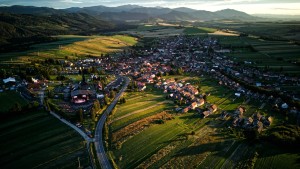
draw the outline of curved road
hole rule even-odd
[[[130,79],[127,77],[121,77],[124,79],[125,83],[123,87],[108,107],[104,112],[97,124],[95,134],[95,142],[94,142],[97,154],[97,157],[102,169],[112,169],[112,167],[106,155],[103,143],[103,138],[102,133],[104,124],[107,118],[107,117],[112,110],[114,108],[118,101],[121,96],[126,89],[129,83]]]

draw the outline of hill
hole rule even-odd
[[[52,40],[54,39],[49,36],[63,34],[77,34],[86,35],[96,33],[103,31],[110,30],[114,28],[113,24],[109,23],[109,22],[97,19],[94,17],[86,14],[80,13],[71,13],[55,14],[46,16],[36,15],[22,14],[0,13],[0,51],[6,51],[20,49],[28,47],[28,45],[42,42]]]
[[[27,14],[42,15],[46,15],[61,14],[66,12],[63,10],[59,10],[51,8],[46,7],[42,7],[26,6],[15,5],[13,6],[8,6],[0,7],[0,13],[5,13],[22,14]]]
[[[250,15],[244,12],[239,11],[231,9],[223,9],[225,10],[216,11],[215,14],[216,14],[223,18],[223,19],[227,19],[242,20],[254,20],[259,18]]]
[[[169,12],[169,13],[158,16],[160,18],[164,20],[171,21],[188,21],[195,20],[197,19],[188,14],[184,12],[174,11],[173,11]]]
[[[202,21],[216,20],[223,19],[235,20],[250,21],[258,20],[259,18],[240,11],[235,10],[231,9],[227,9],[214,12],[207,11],[203,10],[197,10],[183,7],[175,8],[176,9],[157,7],[144,7],[136,5],[126,5],[115,7],[108,7],[99,5],[101,6],[84,7],[82,8],[76,7],[70,8],[57,10],[57,9],[48,8],[44,7],[20,6],[0,7],[0,13],[5,12],[17,14],[21,14],[48,15],[60,14],[73,13],[84,13],[95,17],[96,18],[100,19],[104,18],[108,21],[120,21],[124,20],[127,21],[138,20],[140,21],[151,18],[163,19],[166,21],[187,21],[191,20]]]

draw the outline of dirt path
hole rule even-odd
[[[170,102],[171,101],[162,101],[164,102],[160,102],[154,105],[147,107],[146,108],[131,112],[131,113],[124,115],[120,117],[116,118],[109,123],[113,123],[114,122],[130,116],[144,111],[150,109],[151,109],[157,106]]]

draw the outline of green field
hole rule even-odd
[[[1,136],[0,138],[1,142],[0,148],[1,150],[0,154],[1,168],[76,168],[78,165],[78,156],[80,159],[82,166],[89,166],[89,156],[86,150],[85,142],[76,132],[47,113],[42,111],[35,111],[4,121],[2,121],[0,126]]]
[[[273,71],[277,72],[282,71],[283,73],[287,73],[293,75],[299,75],[300,71],[300,66],[294,63],[300,61],[300,46],[295,44],[283,41],[279,41],[263,40],[258,38],[252,37],[223,36],[213,36],[219,40],[221,45],[228,48],[232,49],[231,53],[226,55],[231,56],[234,61],[243,63],[244,61],[248,61],[252,62],[252,66],[255,66],[262,69],[267,66]]]
[[[111,53],[119,52],[127,48],[136,44],[137,40],[136,38],[124,35],[102,36],[79,36],[67,35],[69,36],[63,35],[65,36],[57,36],[58,41],[53,42],[49,43],[45,43],[32,46],[32,49],[26,51],[10,53],[6,53],[0,54],[1,61],[13,61],[18,60],[27,61],[31,59],[43,59],[48,58],[65,59],[66,57],[70,59],[82,57],[91,56],[99,57],[99,56]]]
[[[65,36],[58,36],[56,37],[58,40],[54,42],[44,43],[33,45],[32,45],[30,50],[23,51],[19,52],[1,53],[0,56],[0,61],[9,61],[13,60],[14,61],[18,59],[26,56],[29,57],[36,56],[39,52],[46,51],[54,51],[58,50],[61,45],[69,45],[76,42],[81,41],[82,41],[89,38],[90,37],[83,36],[67,35],[69,36],[63,35]]]
[[[282,168],[291,169],[300,168],[300,164],[299,162],[300,156],[298,147],[295,147],[295,149],[286,149],[278,147],[271,145],[265,145],[261,148],[258,150],[259,155],[254,167],[258,169],[269,168],[278,168],[278,169]]]
[[[205,160],[204,156],[208,155],[207,152],[214,152],[219,150],[219,153],[228,149],[236,148],[236,145],[232,147],[233,142],[232,138],[226,136],[221,136],[219,130],[221,123],[215,120],[219,113],[212,115],[205,119],[201,118],[199,114],[194,111],[184,114],[177,114],[174,110],[174,103],[169,103],[168,107],[163,108],[171,111],[169,112],[175,116],[173,120],[167,121],[163,124],[157,124],[151,125],[128,139],[123,143],[120,149],[112,150],[117,164],[122,168],[148,167],[151,168],[168,168],[178,166],[185,168],[190,167],[194,168],[200,165],[198,160]],[[118,105],[112,120],[130,113],[143,109],[145,110],[116,121],[111,124],[111,128],[113,133],[134,122],[161,111],[159,106],[154,106],[159,102],[165,100],[164,94],[158,89],[147,90],[145,93],[130,92],[125,94],[126,104]],[[217,85],[216,81],[205,78],[192,78],[188,76],[169,76],[165,78],[173,78],[182,79],[193,84],[200,81],[201,92],[211,93],[207,100],[211,103],[217,104],[221,110],[233,111],[245,100],[241,99],[236,99],[232,102],[233,92],[224,87]],[[197,132],[194,136],[190,136],[185,140],[185,135],[193,131]],[[192,146],[198,146],[197,150],[193,151],[189,148]],[[197,161],[189,164],[184,160],[191,161],[195,160]],[[228,157],[225,156],[217,160],[223,160]],[[182,152],[187,155],[181,156]],[[146,108],[151,106],[151,110]],[[199,141],[200,137],[204,139]],[[210,139],[212,143],[208,144]],[[213,162],[212,166],[216,166]],[[192,154],[196,152],[199,154]],[[157,107],[160,111],[156,110]]]
[[[19,103],[22,107],[27,105],[28,103],[28,101],[24,100],[20,95],[20,94],[14,91],[8,91],[0,93],[0,112],[6,112],[10,110],[13,106],[15,106],[16,103]]]
[[[165,96],[160,93],[162,92],[150,86],[148,86],[148,90],[145,91],[147,92],[134,92],[126,93],[125,97],[126,99],[126,104],[118,105],[116,107],[116,113],[112,116],[112,120],[114,121],[111,126],[112,130],[114,131],[119,129],[133,122],[138,120],[163,111],[171,108],[174,106],[173,103],[167,102],[166,103]],[[125,117],[123,116],[128,114],[132,112],[132,115]],[[121,119],[117,120],[116,119],[121,117]],[[151,91],[149,91],[149,88],[151,88]]]
[[[206,33],[213,33],[217,31],[217,30],[213,28],[201,27],[188,27],[186,28],[185,28],[183,32],[187,35],[203,34]]]
[[[151,38],[156,37],[162,37],[179,35],[183,33],[184,29],[183,27],[179,27],[179,25],[171,24],[165,24],[161,23],[160,25],[141,25],[139,26],[135,29],[124,31],[122,33],[133,35],[141,37],[147,37]]]
[[[201,92],[210,93],[212,94],[207,98],[210,103],[217,104],[219,110],[214,114],[204,119],[195,111],[191,111],[185,114],[178,114],[171,108],[175,105],[170,103],[169,113],[173,114],[174,119],[166,121],[164,124],[153,124],[145,128],[141,131],[125,139],[119,149],[112,149],[114,161],[121,168],[172,168],[176,167],[183,168],[246,168],[252,165],[251,161],[255,152],[259,152],[254,168],[264,168],[269,165],[272,168],[281,168],[279,163],[283,163],[292,167],[298,167],[297,160],[300,156],[296,154],[284,152],[273,147],[272,151],[267,148],[259,144],[254,147],[241,139],[238,139],[225,126],[230,125],[229,121],[216,120],[220,112],[224,110],[231,112],[235,110],[239,105],[244,105],[247,110],[244,116],[250,116],[257,111],[267,116],[273,116],[273,125],[282,123],[283,116],[272,112],[269,106],[259,109],[261,102],[255,100],[251,100],[246,103],[246,100],[242,98],[234,99],[234,92],[223,86],[218,85],[217,81],[206,77],[201,78],[186,76],[167,76],[163,78],[182,79],[195,85],[200,84]],[[165,99],[164,95],[162,91],[151,89],[153,90],[146,90],[145,93],[131,92],[125,94],[126,103],[117,106],[116,112],[111,119],[117,119],[125,116],[126,118],[112,122],[111,129],[112,134],[139,120],[159,112],[152,106]],[[139,110],[143,110],[135,114],[127,116],[129,114]],[[195,135],[188,135],[194,130]],[[283,161],[288,157],[289,161]],[[274,150],[279,154],[273,153]],[[272,161],[276,158],[277,161]],[[284,157],[281,159],[277,158]]]

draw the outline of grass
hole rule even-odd
[[[213,28],[203,27],[188,27],[184,29],[183,33],[187,35],[203,34],[204,33],[213,33],[217,31],[217,30]]]
[[[121,149],[114,152],[116,156],[123,156],[124,161],[119,162],[119,166],[122,168],[132,168],[138,165],[143,160],[157,151],[161,148],[168,144],[168,141],[172,139],[177,137],[177,135],[181,134],[187,130],[180,125],[177,125],[177,123],[181,123],[181,119],[177,118],[174,120],[168,121],[163,125],[154,125],[130,139],[124,143]]]
[[[284,168],[288,169],[299,168],[300,166],[299,160],[300,158],[299,152],[299,148],[289,149],[279,148],[281,147],[270,145],[263,145],[258,153],[259,153],[259,155],[256,163],[255,164],[254,168],[260,169],[265,168],[270,168],[277,169]]]
[[[33,45],[32,45],[30,50],[23,51],[17,52],[1,53],[0,56],[0,61],[8,61],[15,60],[19,58],[27,56],[27,57],[36,56],[38,52],[45,51],[47,51],[58,50],[61,45],[67,45],[80,41],[82,41],[89,38],[90,37],[84,36],[77,36],[73,35],[65,36],[67,35],[63,35],[61,36],[56,36],[56,37],[58,40],[54,42],[44,43]]]
[[[189,150],[188,147],[196,142],[190,140],[182,141],[182,134],[189,133],[192,131],[196,131],[197,135],[205,135],[207,124],[211,123],[218,115],[216,114],[204,119],[200,118],[200,115],[193,111],[189,113],[181,115],[174,115],[175,119],[168,121],[164,124],[156,125],[152,125],[148,128],[126,140],[122,145],[121,149],[113,151],[116,161],[120,168],[133,168],[148,160],[159,151],[163,151],[169,147],[173,147],[166,155],[157,160],[152,161],[150,168],[158,168],[171,161],[175,158],[174,156],[182,151],[186,152],[188,155]],[[200,81],[200,84],[202,92],[212,93],[208,98],[209,102],[217,104],[219,108],[230,111],[234,111],[243,101],[243,99],[236,99],[232,101],[233,92],[228,92],[227,88],[217,84],[217,81],[206,78],[202,78],[186,76],[169,76],[165,79],[173,78],[182,79],[189,83],[194,84]],[[117,106],[117,111],[113,118],[121,117],[126,114],[152,105],[157,103],[157,98],[160,102],[165,99],[163,96],[162,91],[156,90],[152,90],[145,93],[132,92],[125,95],[127,101],[125,104]],[[140,113],[132,115],[112,123],[112,131],[115,131],[128,125],[136,121],[158,112],[160,112],[155,110],[160,108],[158,105],[157,107],[145,110]],[[209,146],[199,145],[199,148],[205,150],[213,152],[219,150],[225,151],[228,145],[223,143],[220,141],[213,145],[216,149],[210,149]],[[200,156],[191,155],[190,159],[200,158]],[[216,139],[215,135],[208,137],[211,139]],[[172,104],[170,104],[169,110],[171,110]],[[182,144],[176,141],[181,140]],[[209,131],[214,131],[213,129],[209,129]]]
[[[20,94],[14,91],[6,91],[1,93],[0,94],[0,113],[2,112],[6,112],[10,110],[13,106],[15,106],[16,103],[19,103],[22,107],[28,104],[28,101],[24,100],[20,95]]]
[[[133,168],[137,167],[156,168],[171,168],[175,166],[182,168],[213,168],[230,167],[243,168],[250,164],[248,159],[254,154],[254,149],[247,144],[235,139],[232,135],[225,134],[222,130],[226,130],[225,126],[230,125],[230,121],[222,121],[216,119],[222,110],[232,112],[236,110],[239,105],[244,105],[247,109],[245,116],[250,116],[260,107],[262,103],[258,101],[252,100],[245,105],[245,98],[235,98],[233,91],[224,86],[219,85],[217,81],[207,77],[195,77],[188,75],[183,75],[179,76],[168,76],[163,78],[168,79],[172,79],[176,78],[195,85],[199,85],[202,93],[212,93],[207,98],[210,103],[217,104],[219,110],[212,115],[204,119],[195,111],[191,111],[185,114],[179,114],[173,113],[174,106],[172,102],[167,107],[175,119],[167,121],[163,124],[152,124],[141,131],[124,140],[120,149],[116,149],[112,150],[116,162],[120,168]],[[126,93],[125,97],[127,101],[125,104],[119,105],[114,118],[121,117],[129,113],[150,107],[154,104],[165,99],[161,91],[153,89],[144,93],[134,92]],[[145,110],[112,123],[112,133],[134,122],[159,112],[160,106]],[[269,106],[265,106],[260,112],[266,116],[271,115],[274,119],[274,123],[280,123],[282,117],[273,113]],[[195,131],[195,136],[189,136],[185,139],[184,135]]]
[[[129,30],[127,31],[123,31],[123,33],[130,34],[142,37],[148,37],[152,38],[155,37],[159,37],[174,36],[179,35],[183,33],[184,28],[177,27],[179,26],[177,25],[172,25],[166,24],[168,25],[140,25],[138,28]]]
[[[113,132],[133,122],[160,112],[164,110],[172,108],[173,104],[174,103],[171,103],[165,102],[165,97],[160,93],[162,92],[149,86],[148,86],[145,92],[133,92],[127,93],[125,94],[126,102],[125,104],[120,104],[116,106],[116,113],[112,116],[112,120],[116,119],[121,118],[121,119],[114,121],[111,126]],[[128,113],[132,113],[132,115],[126,117],[125,115],[130,114]]]
[[[1,164],[3,168],[74,168],[78,166],[77,158],[80,157],[81,163],[84,167],[89,165],[89,160],[84,141],[77,133],[70,128],[66,126],[55,118],[42,111],[34,111],[36,112],[31,112],[6,121],[2,121],[0,126],[1,136],[0,138],[1,142],[0,148],[1,150],[0,154]]]
[[[122,51],[122,50],[134,45],[137,44],[137,39],[133,37],[125,35],[101,36],[76,36],[70,35],[68,36],[57,36],[58,40],[54,42],[35,45],[32,46],[32,49],[26,51],[0,54],[1,61],[5,61],[18,60],[27,61],[30,59],[42,59],[49,58],[64,59],[67,57],[70,59],[80,58],[88,56],[100,57],[102,55],[114,53]]]

